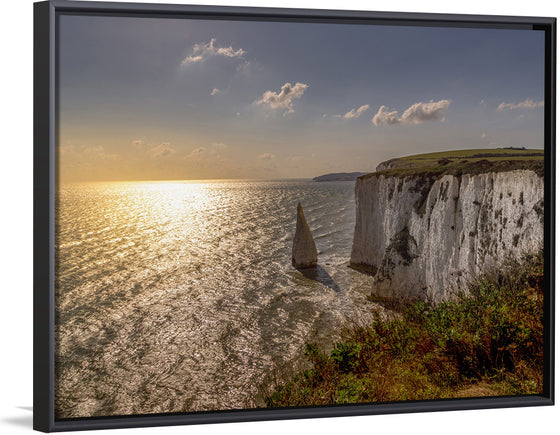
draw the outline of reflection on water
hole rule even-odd
[[[354,182],[271,181],[267,182],[230,181],[226,182],[162,182],[65,184],[58,192],[56,318],[56,411],[59,418],[105,415],[136,414],[258,407],[258,388],[276,368],[299,362],[306,340],[330,343],[335,326],[346,319],[364,315],[369,309],[365,299],[372,279],[348,268],[354,221]],[[319,267],[314,271],[299,272],[291,267],[291,246],[298,200],[302,203],[319,251]]]

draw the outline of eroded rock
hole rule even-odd
[[[436,178],[418,176],[396,177],[382,175],[358,179],[356,185],[356,223],[351,258],[352,266],[375,272],[372,294],[376,295],[430,299],[437,302],[450,298],[459,289],[465,286],[486,269],[499,266],[510,256],[519,257],[526,253],[534,253],[543,247],[544,233],[542,205],[544,197],[544,179],[531,170],[514,170],[506,172],[491,172],[478,174],[448,175]]]
[[[306,221],[301,203],[298,203],[297,210],[297,214],[296,229],[293,241],[292,254],[292,264],[294,267],[299,269],[312,268],[317,265],[317,249],[310,229]]]

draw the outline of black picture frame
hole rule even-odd
[[[75,2],[63,0],[50,0],[34,4],[34,265],[34,345],[34,386],[33,391],[34,429],[45,432],[231,422],[405,413],[554,405],[554,309],[555,207],[554,188],[555,184],[556,56],[556,18],[435,14],[235,7],[95,2]],[[61,14],[81,14],[174,17],[214,19],[339,23],[356,23],[479,28],[536,29],[545,31],[545,100],[544,104],[545,164],[545,214],[544,219],[545,241],[545,331],[544,390],[542,395],[528,396],[454,399],[410,402],[291,408],[238,410],[108,417],[96,417],[67,420],[55,420],[54,405],[55,363],[54,358],[55,274],[55,205],[57,122],[57,17]]]

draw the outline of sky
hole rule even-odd
[[[522,30],[240,21],[218,21],[156,18],[62,15],[60,19],[58,76],[59,82],[59,173],[61,182],[145,180],[253,179],[308,178],[331,172],[372,171],[383,160],[406,155],[457,149],[509,147],[544,148],[544,31]]]

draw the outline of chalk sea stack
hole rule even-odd
[[[297,215],[296,230],[293,241],[292,256],[292,264],[294,268],[303,269],[316,267],[317,263],[317,249],[312,234],[306,221],[301,203],[298,203],[297,210]]]

